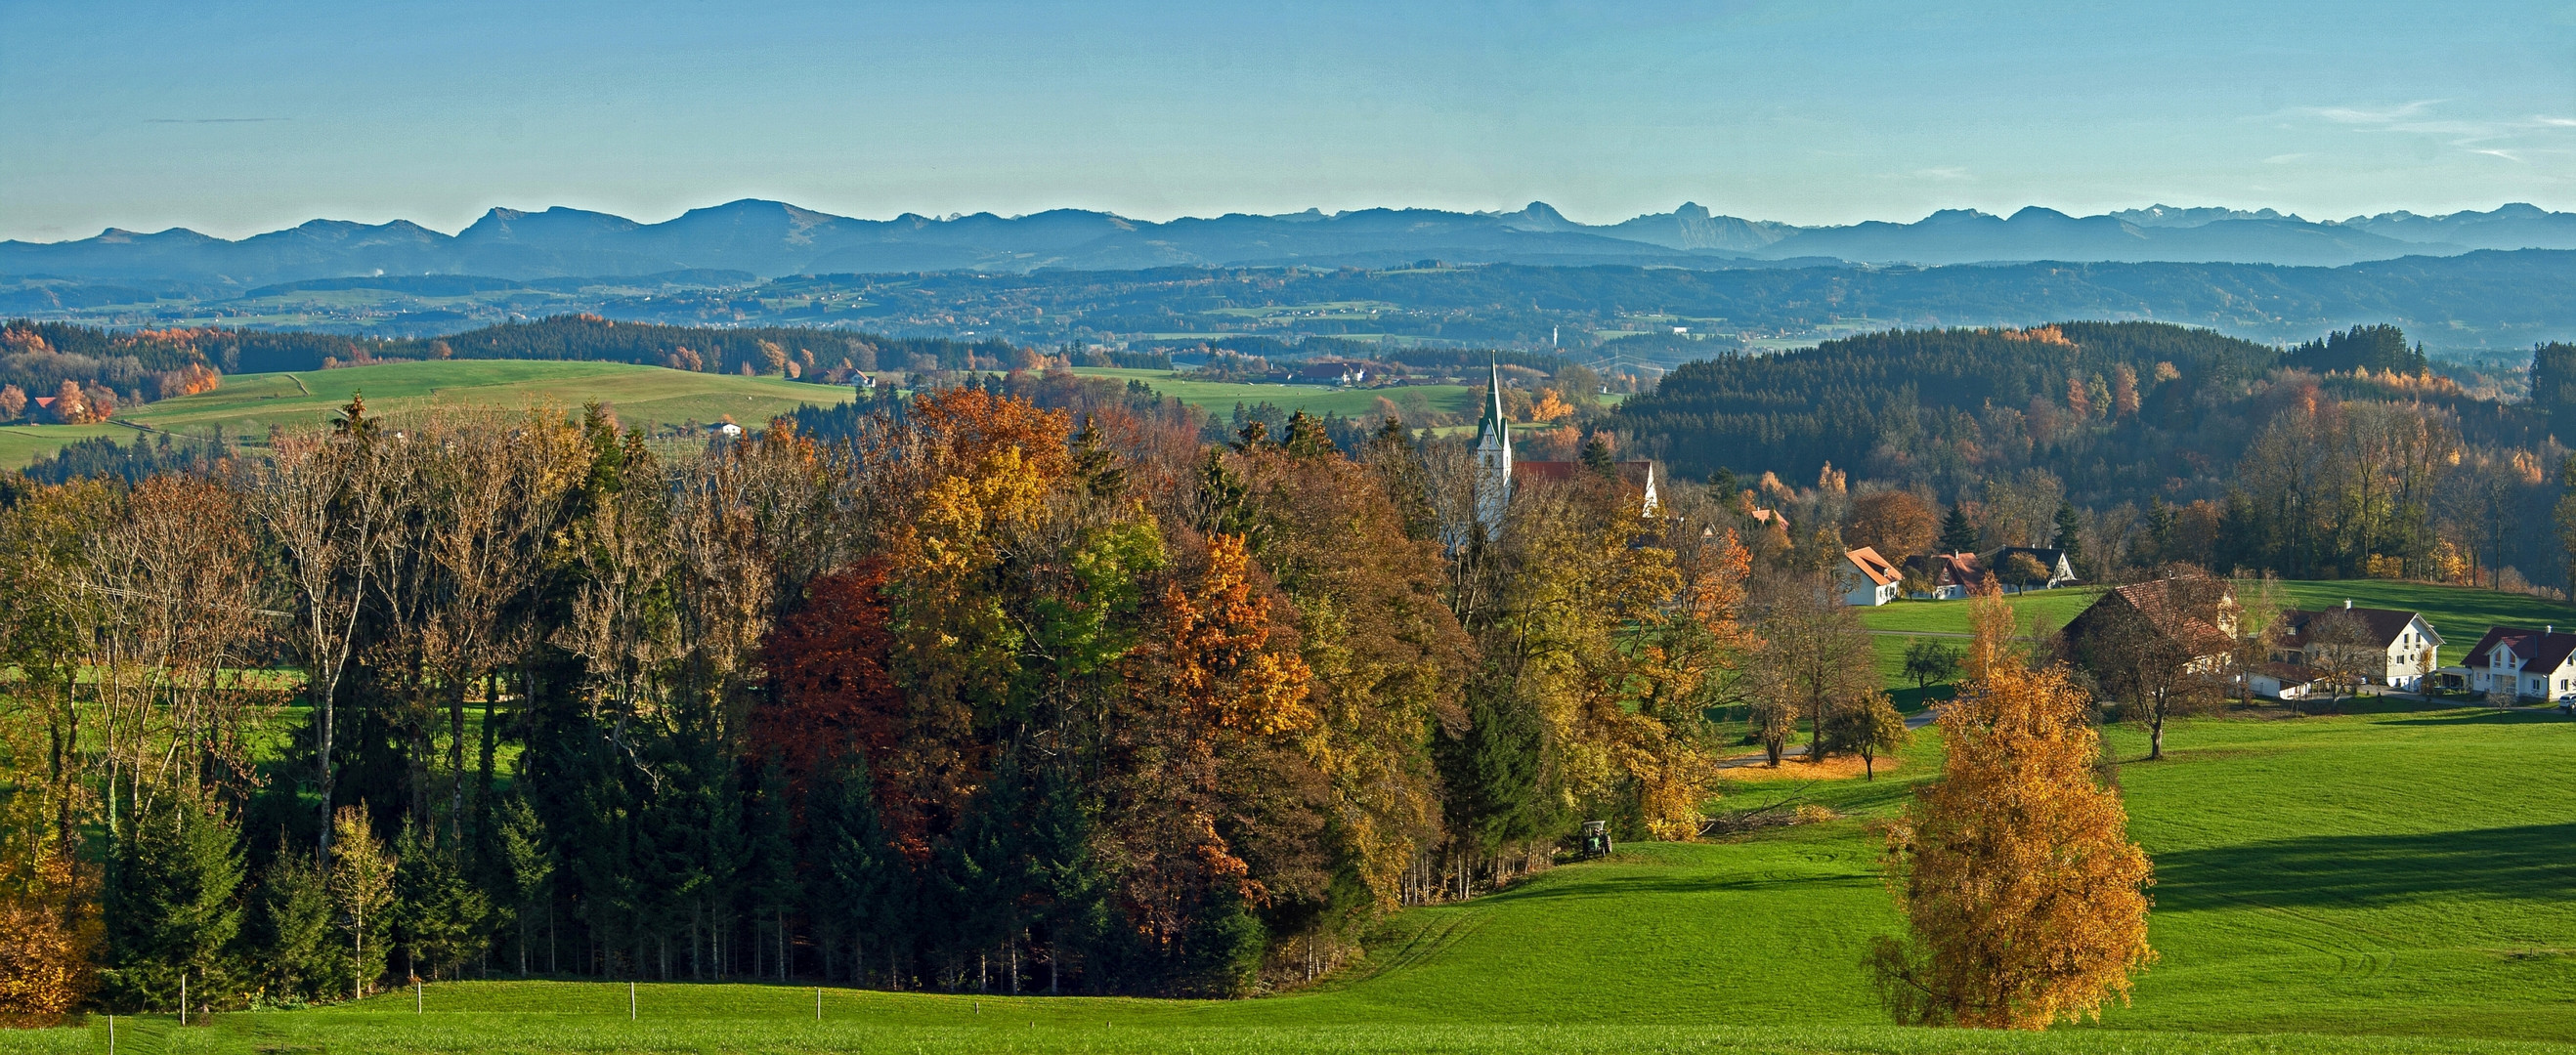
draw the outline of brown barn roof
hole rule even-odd
[[[1563,461],[1515,460],[1512,465],[1513,476],[1531,479],[1560,480],[1576,479],[1593,471],[1580,461]],[[1652,463],[1644,460],[1615,462],[1620,479],[1626,482],[1642,486],[1647,480]]]
[[[2192,577],[2154,580],[2111,589],[2068,624],[2063,633],[2072,638],[2084,633],[2096,612],[2108,605],[2124,605],[2139,612],[2161,633],[2178,639],[2197,656],[2217,655],[2228,651],[2235,641],[2232,635],[2200,614],[2188,610],[2184,598],[2176,595],[2184,588],[2216,588],[2232,599],[2232,589],[2221,581]]]

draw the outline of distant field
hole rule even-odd
[[[823,991],[820,1023],[811,986],[644,983],[630,1024],[623,983],[504,981],[431,984],[419,1016],[407,991],[319,1010],[224,1015],[185,1036],[185,1050],[438,1052],[777,1051],[1187,1053],[1357,1052],[2054,1053],[2576,1053],[2576,866],[2565,853],[2576,833],[2549,793],[2576,764],[2576,723],[2541,714],[2421,709],[2336,718],[2184,720],[2168,731],[2169,762],[2145,763],[2135,730],[2110,732],[2133,833],[2157,864],[2151,940],[2163,958],[2140,978],[2134,1004],[2107,1009],[2103,1022],[2030,1035],[1888,1027],[1860,964],[1867,940],[1900,926],[1878,876],[1875,830],[1940,763],[1938,734],[1923,734],[1881,781],[1776,779],[1723,781],[1715,809],[1744,809],[1795,800],[1831,807],[1847,819],[1714,843],[1626,845],[1608,861],[1564,866],[1472,903],[1406,910],[1377,931],[1366,958],[1340,976],[1300,993],[1230,1002]],[[104,1051],[103,1021],[82,1029],[0,1032],[0,1051]],[[120,1019],[120,1044],[181,1051],[166,1019]]]
[[[488,406],[517,409],[544,404],[572,410],[593,399],[611,404],[622,423],[654,430],[693,420],[711,424],[726,415],[750,425],[804,405],[848,403],[855,395],[849,387],[798,383],[780,378],[706,374],[616,363],[503,360],[453,360],[349,367],[337,370],[230,376],[217,391],[148,404],[118,415],[116,420],[183,435],[206,435],[219,428],[226,434],[262,443],[272,425],[291,430],[322,427],[353,392],[363,392],[371,412],[393,414],[440,406]],[[103,435],[129,441],[137,431],[114,423],[82,426],[11,426],[0,429],[0,466],[20,466],[78,439]]]
[[[1302,409],[1316,415],[1333,414],[1356,418],[1372,412],[1381,397],[1403,405],[1419,396],[1423,409],[1436,413],[1459,413],[1469,408],[1469,388],[1451,385],[1407,386],[1398,388],[1349,390],[1328,386],[1195,381],[1170,371],[1103,368],[1076,368],[1079,375],[1144,381],[1161,394],[1221,414],[1229,413],[1237,403],[1252,405],[1267,401],[1288,410]]]
[[[2503,624],[2535,627],[2554,625],[2576,627],[2576,607],[2526,595],[2473,588],[2378,580],[2330,580],[2322,581],[2286,581],[2282,585],[2286,600],[2293,606],[2314,609],[2340,606],[2348,598],[2356,606],[2421,611],[2446,641],[2439,654],[2443,663],[2457,663],[2490,625]],[[1875,630],[1964,633],[1969,631],[1966,601],[1902,601],[1861,612],[1862,623]],[[2019,618],[2037,634],[2051,633],[2092,603],[2099,590],[2070,588],[2029,593],[2009,598]]]
[[[1860,611],[1861,622],[1870,629],[1924,633],[1968,633],[1971,629],[1968,620],[1969,602],[1964,600],[1926,601],[1904,600]],[[2029,628],[2028,632],[2044,635],[2052,633],[2094,601],[2099,591],[2091,588],[2061,588],[2007,596],[2018,622]]]

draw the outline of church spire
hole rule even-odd
[[[1498,363],[1489,360],[1488,399],[1478,426],[1474,450],[1478,465],[1476,484],[1476,516],[1487,539],[1499,539],[1512,485],[1513,459],[1510,443],[1509,422],[1503,398]]]

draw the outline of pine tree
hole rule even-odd
[[[914,881],[908,861],[897,851],[878,811],[872,778],[856,747],[844,752],[816,790],[814,830],[819,843],[816,855],[823,874],[813,912],[846,938],[854,955],[851,978],[864,979],[871,950],[887,966],[892,987],[901,989],[907,942],[914,919]]]
[[[403,968],[411,977],[441,978],[479,954],[488,901],[467,879],[460,855],[453,845],[442,845],[428,825],[406,824],[397,839],[393,905],[389,918],[395,940],[405,954]]]
[[[1943,521],[1939,541],[1945,553],[1971,552],[1976,548],[1978,541],[1978,531],[1969,519],[1962,505],[1953,503]]]
[[[784,769],[773,759],[761,771],[755,800],[746,815],[750,826],[744,890],[754,935],[755,955],[755,973],[784,981],[791,970],[787,917],[795,907],[798,894],[788,782]]]
[[[2081,523],[2078,513],[2071,504],[2061,502],[2055,515],[2054,547],[2063,551],[2070,565],[2079,564],[2084,560],[2080,535]]]
[[[256,947],[261,950],[257,974],[270,1002],[312,1002],[326,1000],[348,990],[337,980],[345,973],[337,939],[333,933],[331,896],[325,875],[308,853],[295,851],[281,840],[278,852],[261,879]]]
[[[239,933],[242,917],[239,895],[244,869],[234,833],[215,804],[188,793],[164,791],[115,848],[105,892],[109,968],[100,974],[108,1006],[132,1010],[166,1010],[178,1005],[182,976],[186,977],[191,1005],[226,1002],[234,991],[234,971],[228,948]]]
[[[1066,961],[1080,959],[1111,933],[1111,880],[1092,853],[1092,817],[1082,802],[1081,787],[1062,764],[1042,767],[1022,847],[1040,908],[1035,921],[1044,926],[1048,941],[1048,993],[1061,992]]]

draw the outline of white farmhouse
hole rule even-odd
[[[2552,625],[2540,631],[2493,625],[2468,654],[2464,665],[2470,690],[2478,692],[2507,692],[2524,699],[2555,701],[2576,701],[2576,660],[2576,633],[2559,634]]]
[[[1855,606],[1877,606],[1892,602],[1900,596],[1902,573],[1870,546],[1847,551],[1843,563],[1835,567],[1835,586],[1842,592],[1844,603]]]
[[[2355,607],[2347,600],[2342,608],[2313,611],[2293,609],[2284,612],[2278,625],[2282,631],[2270,653],[2272,662],[2313,668],[2323,666],[2317,654],[2320,647],[2352,647],[2362,653],[2359,672],[2370,682],[2412,691],[2422,688],[2422,678],[2437,672],[2437,652],[2444,639],[2419,612]],[[2325,636],[2342,638],[2337,643],[2323,644],[2319,639],[2320,620],[2332,616],[2348,622],[2348,630]]]

